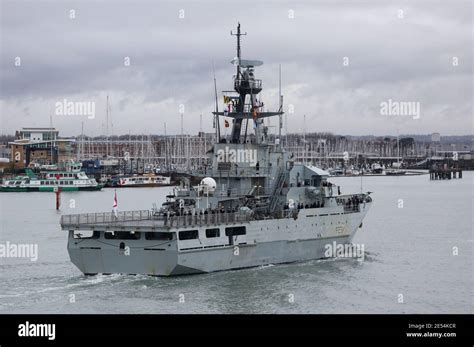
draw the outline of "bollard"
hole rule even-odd
[[[56,187],[58,186],[54,187],[54,190],[56,198],[56,210],[59,210],[60,208],[60,204],[61,198],[60,200],[61,187]]]

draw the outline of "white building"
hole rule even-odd
[[[56,140],[58,136],[59,131],[54,128],[23,128],[17,132],[17,136],[16,136],[18,140],[27,140],[30,142],[36,142]]]

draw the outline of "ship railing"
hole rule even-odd
[[[249,222],[252,218],[249,213],[235,212],[224,213],[216,212],[217,213],[197,214],[188,214],[190,215],[164,217],[164,225],[173,228],[205,226],[225,224],[232,224],[245,223]]]
[[[79,227],[80,225],[101,224],[116,224],[124,222],[139,221],[154,219],[159,219],[157,216],[153,215],[152,211],[146,210],[138,210],[134,211],[120,211],[116,214],[113,212],[91,213],[75,214],[65,215],[61,216],[60,223],[62,227]]]
[[[345,213],[358,212],[360,212],[360,204],[364,204],[366,202],[370,202],[371,198],[365,194],[353,194],[349,195],[342,195],[337,197],[336,200],[338,204],[338,205],[342,205]]]
[[[360,212],[360,205],[358,204],[354,205],[350,205],[350,206],[345,205],[344,208],[344,213]]]
[[[256,167],[240,168],[238,168],[238,167],[233,170],[236,176],[252,176],[265,175],[269,175],[273,172],[272,171],[271,167],[260,167],[258,170]]]
[[[234,81],[234,87],[237,89],[245,88],[252,89],[262,89],[262,80],[260,79],[247,80],[247,79],[236,78]]]
[[[213,194],[213,196],[224,197],[241,197],[245,195],[260,196],[264,195],[262,196],[270,195],[271,193],[271,188],[269,187],[262,187],[260,186],[258,187],[255,186],[250,189],[229,188],[224,190],[216,189],[216,190]],[[202,194],[201,198],[205,198],[207,196],[204,194]]]
[[[257,170],[256,166],[241,167],[234,165],[225,165],[225,163],[215,169],[211,167],[191,170],[191,173],[194,175],[206,176],[217,177],[230,177],[261,176],[267,176],[272,174],[272,167],[261,167]]]

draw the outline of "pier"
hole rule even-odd
[[[430,177],[430,180],[444,180],[449,179],[447,180],[454,179],[462,179],[462,169],[456,168],[447,169],[443,168],[440,168],[436,169],[430,169],[429,173]]]

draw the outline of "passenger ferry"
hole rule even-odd
[[[62,191],[99,190],[103,188],[103,185],[98,183],[94,178],[90,178],[82,171],[53,171],[41,173],[39,177],[36,176],[31,169],[25,169],[27,176],[19,176],[4,181],[0,186],[0,192],[29,192],[34,191],[47,192],[51,192],[60,187]]]

